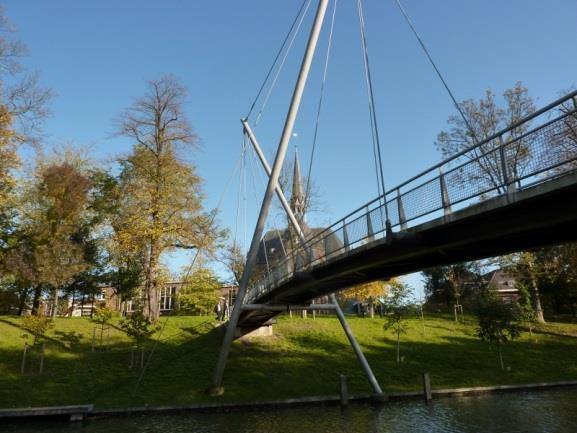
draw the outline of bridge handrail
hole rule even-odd
[[[475,149],[484,145],[530,121],[567,101],[577,96],[577,90],[572,92],[571,92],[524,118],[501,130],[478,143],[474,144],[467,148],[455,154],[450,156],[433,166],[421,172],[409,179],[389,190],[392,191],[397,190],[423,176],[446,165],[450,162],[461,157]]]
[[[494,134],[480,142],[449,157],[389,190],[384,194],[366,203],[307,239],[306,248],[300,247],[277,264],[274,275],[266,275],[256,285],[255,290],[259,286],[263,289],[270,285],[276,285],[288,278],[297,270],[296,258],[308,255],[308,263],[305,267],[311,266],[318,261],[343,250],[347,251],[352,244],[357,244],[384,232],[383,207],[397,206],[398,220],[393,226],[400,226],[403,230],[408,222],[445,208],[445,197],[441,197],[441,206],[435,206],[403,219],[402,200],[418,190],[437,183],[441,194],[450,194],[446,186],[443,192],[444,179],[456,175],[453,181],[458,180],[459,171],[464,171],[465,167],[477,164],[482,167],[481,160],[493,154],[496,163],[500,163],[503,167],[488,167],[497,170],[497,179],[492,179],[483,190],[452,200],[448,196],[449,206],[457,204],[494,191],[501,193],[515,184],[554,169],[560,166],[577,160],[577,153],[573,159],[559,161],[526,173],[510,173],[509,162],[505,153],[511,144],[519,146],[531,146],[535,143],[540,144],[538,138],[549,139],[547,128],[556,126],[557,123],[577,113],[577,91],[574,91]],[[505,143],[502,136],[524,125],[528,125],[530,121],[558,107],[564,107],[563,103],[573,99],[574,108],[565,110],[560,115],[516,136],[510,136]],[[334,251],[325,252],[322,257],[313,257],[314,246],[321,242],[325,242],[330,236],[334,236],[342,227],[343,233],[343,244]],[[366,231],[361,237],[353,239],[347,246],[347,229],[366,217]],[[469,158],[459,165],[452,167],[445,173],[440,170],[462,157],[479,149],[482,153]],[[371,227],[371,212],[380,211],[380,229],[373,231]],[[538,136],[534,142],[523,143],[524,139],[543,132],[545,138]],[[419,179],[423,181],[401,194],[401,189]],[[488,149],[484,149],[485,145],[493,143],[496,139],[500,141]],[[542,156],[543,160],[549,161],[550,157]],[[532,162],[531,153],[527,162]],[[268,280],[268,285],[262,280]]]

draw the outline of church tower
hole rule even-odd
[[[291,208],[301,228],[304,229],[306,222],[306,195],[303,189],[302,182],[300,164],[298,156],[298,150],[295,151],[293,178],[292,189],[290,203]]]

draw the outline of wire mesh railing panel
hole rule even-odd
[[[368,233],[367,220],[367,215],[362,215],[347,223],[346,222],[346,227],[349,244],[350,245],[357,243],[358,241],[366,238]]]
[[[368,215],[371,225],[372,229],[372,235],[383,232],[385,229],[385,223],[384,206],[380,206],[370,211]],[[366,233],[370,235],[371,233]]]
[[[398,207],[398,201],[395,199],[389,199],[386,204],[388,211],[389,220],[391,224],[393,227],[399,225],[400,225],[400,221]]]
[[[457,203],[470,198],[479,196],[483,199],[487,199],[495,193],[502,192],[501,190],[503,183],[500,170],[498,166],[499,154],[499,150],[496,149],[481,156],[477,156],[473,159],[462,165],[447,172],[444,177],[450,203]]]
[[[434,211],[442,207],[442,198],[439,178],[430,180],[410,191],[401,195],[398,200],[398,205],[404,212],[406,222],[413,219]]]

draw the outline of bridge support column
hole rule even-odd
[[[338,304],[337,300],[334,294],[330,294],[330,300],[334,305],[337,316],[351,345],[372,388],[374,393],[382,397],[383,392],[369,364],[364,355],[360,346],[356,340],[342,310]]]

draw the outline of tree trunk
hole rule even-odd
[[[397,364],[400,364],[400,328],[398,328],[397,331]]]
[[[42,289],[41,286],[37,286],[34,290],[33,300],[32,307],[31,315],[38,315],[39,311],[40,303],[40,298],[42,293]]]
[[[531,295],[532,305],[535,312],[537,322],[542,323],[546,323],[544,317],[540,299],[539,289],[535,278],[532,274],[532,268],[531,270],[530,283],[531,291]]]
[[[502,347],[500,343],[498,346],[498,349],[499,357],[501,368],[502,371],[506,370],[505,369],[502,354]]]
[[[374,319],[374,299],[371,295],[368,300],[369,315],[371,319]]]
[[[53,307],[51,317],[56,319],[58,307],[58,301],[59,299],[58,294],[58,290],[59,289],[55,288],[53,294]]]
[[[537,323],[545,323],[540,297],[537,281],[535,274],[534,265],[533,261],[534,259],[532,255],[528,254],[526,258],[526,264],[528,271],[528,275],[530,283],[531,298],[532,304],[536,317]]]
[[[151,240],[149,255],[149,265],[146,271],[145,292],[145,301],[144,316],[155,323],[159,318],[159,307],[157,274],[158,270],[159,254],[158,241],[154,240]]]
[[[23,289],[20,293],[19,303],[18,310],[18,316],[22,316],[24,309],[25,308],[29,293],[29,289]]]

